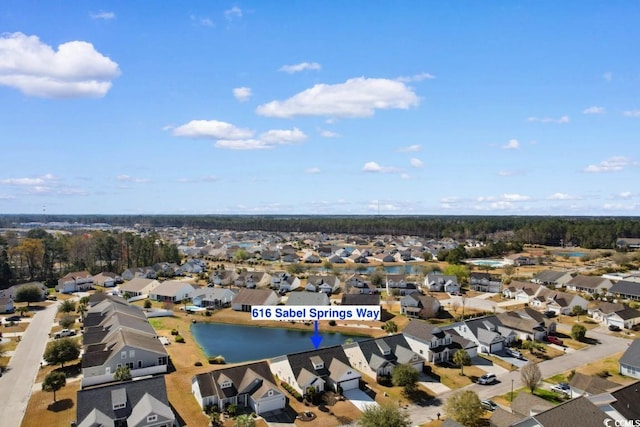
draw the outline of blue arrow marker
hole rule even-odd
[[[318,322],[316,319],[314,326],[314,335],[310,338],[316,350],[317,349],[318,349],[322,340],[322,336],[319,334],[318,327]]]

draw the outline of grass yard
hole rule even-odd
[[[67,382],[67,385],[56,393],[56,398],[57,402],[53,404],[53,393],[44,392],[39,390],[33,392],[29,401],[21,426],[24,427],[68,427],[72,421],[76,420],[76,394],[80,387],[80,381]]]
[[[452,389],[457,389],[478,381],[476,380],[486,372],[476,366],[464,366],[464,375],[460,375],[460,369],[456,367],[449,368],[437,365],[438,366],[433,366],[433,373],[439,376],[441,383]]]

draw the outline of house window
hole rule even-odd
[[[129,369],[130,370],[134,369],[134,364],[133,362],[130,362],[126,363],[126,365]]]
[[[155,415],[151,415],[147,416],[147,423],[153,422],[157,421],[158,417],[158,416],[154,414]]]
[[[126,404],[127,403],[116,403],[118,404],[114,404],[113,407],[114,410],[125,408]]]
[[[227,388],[231,387],[232,384],[231,381],[225,381],[221,384],[221,388]]]
[[[126,351],[122,351],[121,354],[121,359],[126,359],[127,357],[127,353]]]
[[[273,390],[269,390],[268,392],[268,396],[270,397],[273,396],[274,393]]]
[[[135,356],[135,350],[129,350],[129,358],[134,358]]]
[[[143,367],[143,364],[141,360],[138,360],[137,363],[137,368],[139,369]]]

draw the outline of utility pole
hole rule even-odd
[[[513,401],[513,395],[514,379],[511,379],[511,398],[510,405],[511,413],[513,413],[512,405]]]

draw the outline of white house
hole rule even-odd
[[[178,303],[186,299],[190,299],[193,294],[195,287],[189,283],[182,281],[169,280],[161,283],[152,290],[149,295],[149,298],[156,301]]]
[[[58,280],[58,284],[55,289],[62,293],[70,293],[90,290],[93,284],[93,278],[91,274],[87,271],[81,271],[77,272],[73,272],[69,273]]]

